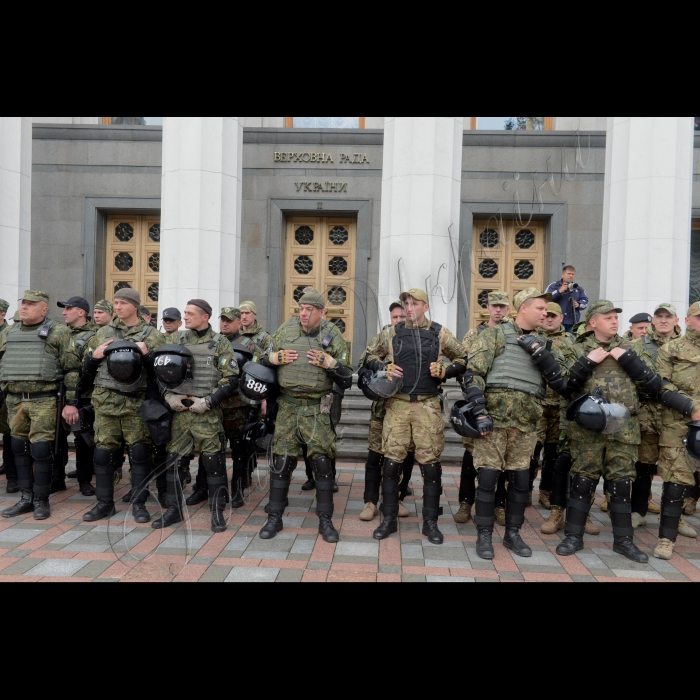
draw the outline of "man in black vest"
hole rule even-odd
[[[401,301],[405,304],[407,321],[384,330],[367,349],[365,367],[371,371],[387,373],[402,380],[403,384],[398,393],[387,401],[382,450],[384,457],[382,524],[373,535],[375,539],[382,540],[398,532],[399,498],[403,464],[412,440],[416,448],[416,459],[420,466],[424,481],[423,534],[435,545],[443,544],[444,538],[438,527],[438,520],[441,514],[442,476],[441,456],[444,449],[444,423],[440,401],[438,397],[440,386],[444,381],[461,376],[466,370],[466,352],[451,332],[426,317],[429,307],[429,298],[423,290],[414,289],[401,295]],[[446,365],[444,358],[452,362]]]

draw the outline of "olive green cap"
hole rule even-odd
[[[557,304],[553,302],[549,302],[547,309],[547,313],[552,315],[559,316],[563,314],[561,307]]]
[[[426,292],[420,289],[412,289],[407,292],[402,293],[400,296],[401,301],[405,303],[407,298],[411,297],[415,300],[428,304],[429,300],[428,296]]]
[[[127,302],[135,306],[139,310],[142,305],[141,301],[141,297],[138,291],[131,288],[123,288],[116,292],[114,296],[114,300],[122,300]]]
[[[516,312],[521,308],[524,303],[532,299],[539,299],[537,298],[545,299],[548,303],[552,301],[552,295],[543,293],[539,290],[535,288],[530,288],[525,290],[524,290],[515,295],[513,305]]]
[[[688,317],[696,316],[700,316],[700,302],[697,302],[692,305],[688,311]]]
[[[618,313],[624,313],[622,309],[615,306],[611,301],[605,300],[601,300],[595,302],[588,307],[586,318],[588,323],[596,314],[605,314],[614,312]]]
[[[220,318],[224,318],[231,321],[238,319],[239,320],[241,319],[241,315],[240,310],[234,307],[225,307],[221,309]]]
[[[46,292],[32,290],[25,291],[21,301],[42,302],[49,303],[49,296]]]
[[[8,310],[10,305],[9,302],[5,301],[4,299],[0,299],[0,313],[9,311]]]
[[[324,295],[311,287],[305,289],[303,295],[298,301],[299,306],[304,305],[310,305],[320,309],[326,309],[326,304]]]
[[[239,307],[240,312],[246,311],[247,312],[251,312],[257,316],[258,312],[256,305],[252,301],[247,301],[242,303]]]
[[[488,304],[495,306],[510,306],[510,298],[508,294],[504,292],[492,292],[488,294]]]
[[[112,303],[106,300],[101,300],[94,305],[94,310],[101,311],[110,315],[114,317],[114,308]]]

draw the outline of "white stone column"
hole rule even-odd
[[[18,307],[17,301],[25,290],[30,288],[31,234],[31,189],[32,167],[32,126],[28,117],[0,117],[0,297],[11,303],[10,312],[14,313]]]
[[[635,314],[646,312],[652,314],[659,303],[668,302],[675,304],[682,319],[687,311],[689,296],[690,250],[692,208],[694,117],[609,117],[608,122],[601,277],[601,297],[622,305],[625,322]]]
[[[385,117],[380,263],[380,299],[382,318],[386,318],[389,305],[404,291],[411,288],[425,288],[431,298],[431,318],[456,332],[458,301],[458,294],[455,290],[455,261],[459,256],[460,203],[464,117]]]
[[[162,228],[159,312],[169,307],[183,309],[189,299],[202,297],[211,304],[217,317],[221,307],[236,305],[239,300],[242,182],[242,128],[238,117],[165,117],[163,139]],[[217,320],[213,319],[212,324],[217,328]]]

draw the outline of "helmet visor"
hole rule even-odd
[[[619,404],[606,404],[601,406],[605,415],[605,425],[603,429],[603,434],[612,435],[618,433],[628,426],[631,420],[631,414],[629,410],[626,406]]]
[[[372,378],[369,383],[373,392],[384,399],[388,399],[399,393],[403,387],[403,379],[398,377],[390,378],[386,372],[377,372]]]

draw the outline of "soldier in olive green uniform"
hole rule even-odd
[[[3,513],[6,518],[27,514],[33,510],[35,520],[47,520],[50,516],[49,500],[57,421],[57,397],[64,382],[66,389],[65,406],[61,416],[70,421],[74,420],[79,402],[80,359],[67,327],[47,319],[49,297],[45,292],[27,291],[24,295],[20,311],[22,323],[14,326],[0,337],[0,390],[6,393],[9,424],[12,436],[12,445],[22,497],[19,504]]]
[[[443,381],[461,376],[466,370],[466,352],[450,331],[428,319],[429,301],[425,291],[414,289],[401,295],[401,300],[406,306],[407,321],[385,330],[368,348],[365,366],[373,372],[387,372],[389,376],[401,378],[402,386],[398,393],[387,401],[384,423],[382,452],[384,457],[383,494],[382,512],[384,516],[382,524],[374,533],[374,539],[382,540],[398,532],[399,494],[403,463],[407,456],[411,441],[416,445],[416,456],[424,481],[423,534],[434,544],[443,544],[444,538],[438,527],[438,520],[441,514],[440,499],[443,491],[441,459],[445,443],[442,409],[438,395]],[[447,358],[449,365],[442,361]]]
[[[592,499],[601,477],[605,479],[614,536],[614,551],[637,563],[648,563],[648,557],[635,546],[633,538],[631,497],[641,439],[639,420],[640,399],[638,387],[650,395],[656,395],[661,384],[651,362],[635,352],[631,341],[618,336],[620,310],[610,301],[603,300],[590,305],[586,315],[592,331],[581,336],[576,343],[564,350],[569,389],[575,399],[598,389],[609,404],[619,404],[628,408],[631,415],[629,423],[612,434],[589,431],[573,420],[568,428],[573,464],[571,471],[572,485],[566,520],[566,538],[556,550],[560,556],[571,556],[584,548],[585,524],[592,505]]]
[[[654,553],[656,558],[667,560],[672,558],[684,504],[684,500],[695,485],[695,466],[690,462],[684,442],[688,431],[688,421],[700,421],[700,303],[695,303],[690,307],[686,321],[688,329],[685,335],[664,345],[657,358],[657,368],[666,385],[661,389],[661,400],[665,407],[661,424],[659,474],[664,481],[660,527],[660,541]]]
[[[213,312],[210,305],[205,300],[195,299],[189,302],[184,313],[187,330],[179,332],[177,345],[193,356],[192,377],[164,393],[166,401],[174,413],[170,442],[167,447],[167,513],[152,525],[154,529],[164,529],[182,521],[182,486],[189,467],[190,456],[196,449],[202,456],[202,462],[206,471],[213,533],[226,531],[224,512],[228,493],[222,403],[231,398],[238,388],[239,371],[229,340],[221,334],[214,332],[209,322]],[[157,356],[155,361],[156,375],[160,365],[165,366],[170,358]]]
[[[19,487],[17,483],[17,474],[11,444],[11,435],[9,425],[7,421],[7,408],[4,394],[0,393],[0,433],[3,439],[3,464],[0,470],[0,476],[5,474],[7,482],[6,491],[10,495],[19,492]],[[10,326],[6,321],[6,315],[9,308],[9,303],[0,298],[0,340],[8,331]]]
[[[532,557],[532,551],[521,539],[520,532],[525,520],[525,511],[529,501],[530,461],[537,442],[537,427],[543,415],[543,402],[547,397],[547,383],[559,394],[566,389],[566,381],[561,372],[562,357],[557,348],[548,349],[546,340],[535,331],[545,320],[551,296],[533,288],[518,293],[514,299],[515,319],[483,332],[469,354],[468,371],[474,379],[465,392],[467,400],[476,404],[475,414],[484,437],[475,443],[474,462],[479,474],[479,487],[477,491],[475,523],[478,530],[477,553],[482,559],[491,560],[495,557],[492,540],[495,521],[494,512],[495,492],[500,472],[509,472],[504,545],[520,557]]]
[[[317,510],[320,522],[319,533],[327,543],[338,542],[339,536],[332,523],[334,486],[332,464],[336,456],[336,437],[331,418],[334,384],[347,391],[352,385],[352,367],[345,341],[336,325],[323,320],[323,312],[326,306],[324,295],[309,287],[299,301],[300,317],[283,324],[274,335],[270,353],[259,360],[263,365],[278,368],[278,381],[281,391],[273,450],[275,462],[270,475],[271,486],[268,521],[260,533],[261,539],[273,539],[283,528],[282,519],[286,505],[292,474],[297,464],[300,448],[305,444],[308,457],[314,464],[317,488]]]
[[[95,410],[95,435],[96,449],[94,462],[98,503],[92,511],[84,516],[85,522],[93,522],[108,518],[116,513],[114,506],[114,479],[123,442],[127,444],[132,474],[132,504],[135,521],[143,525],[151,520],[145,505],[148,495],[148,481],[154,470],[151,435],[148,428],[138,413],[146,397],[153,360],[152,351],[165,344],[165,336],[146,323],[138,310],[141,305],[140,295],[135,290],[128,288],[117,292],[114,299],[115,317],[109,326],[100,329],[88,344],[88,353],[83,366],[83,381],[94,383],[93,402]],[[108,372],[105,351],[116,340],[130,341],[137,344],[143,355],[143,370],[139,378],[132,385],[124,385],[115,381]]]

